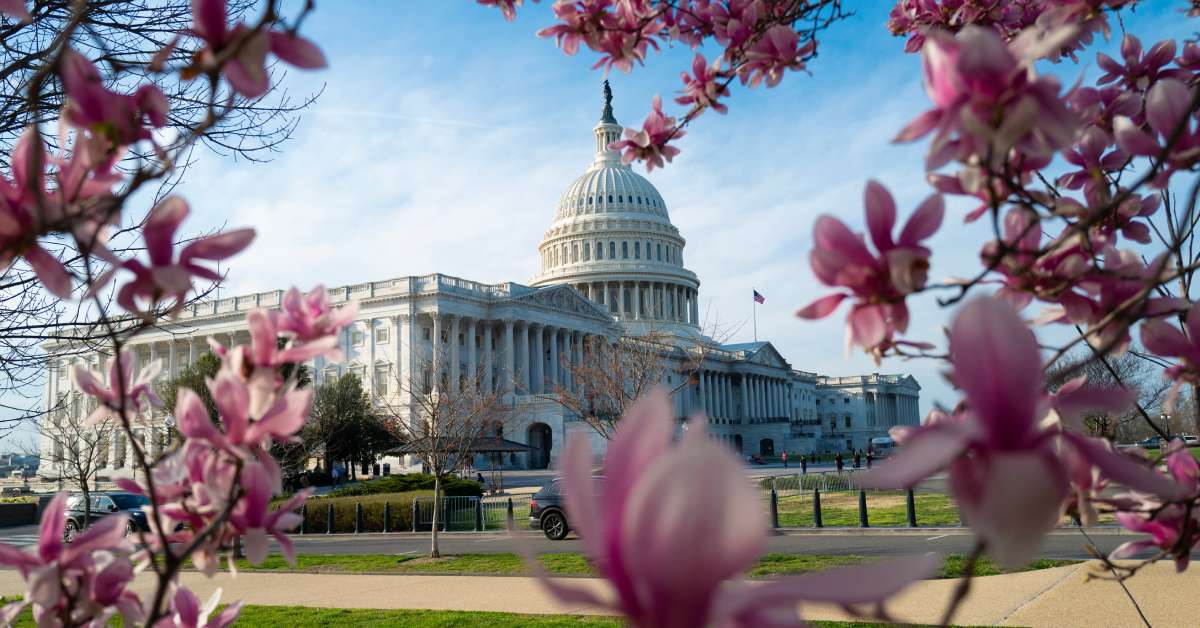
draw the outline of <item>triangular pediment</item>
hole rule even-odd
[[[558,285],[541,288],[528,293],[510,298],[506,301],[513,303],[532,304],[611,323],[613,319],[602,307],[585,297],[573,287],[566,285]]]
[[[763,342],[752,350],[747,352],[747,362],[766,365],[776,368],[781,368],[790,369],[790,365],[774,347],[770,342]]]

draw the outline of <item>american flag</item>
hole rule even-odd
[[[760,293],[756,289],[753,292],[753,299],[756,303],[761,304],[765,303],[765,297]]]

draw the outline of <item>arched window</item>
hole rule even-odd
[[[641,259],[641,251],[640,242],[635,242],[634,253],[635,259]]]
[[[572,243],[571,254],[570,259],[572,263],[579,262],[579,248],[578,243]]]
[[[609,194],[608,197],[608,203],[613,203],[613,195]]]
[[[590,261],[590,243],[584,241],[583,248],[583,261]]]
[[[588,196],[590,197],[587,197],[587,203],[589,206],[592,205],[592,197]]]
[[[619,194],[617,198],[618,202],[624,202],[623,200],[623,196]]]
[[[615,241],[609,241],[609,259],[616,259],[616,246]]]
[[[597,260],[603,260],[603,244],[601,241],[597,241],[595,245],[596,257]]]
[[[642,197],[638,196],[637,195],[636,200],[637,204],[641,205],[642,203]]]
[[[627,241],[622,241],[622,259],[628,259],[629,255],[629,249]]]
[[[663,248],[661,243],[656,244],[657,258],[658,261],[663,261]]]

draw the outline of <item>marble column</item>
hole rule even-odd
[[[633,311],[632,318],[637,319],[642,318],[641,313],[641,298],[640,291],[641,293],[640,282],[636,281],[631,284],[632,299],[633,301],[632,305]]]
[[[196,338],[188,337],[188,351],[189,349],[188,361],[189,365],[195,364],[197,358],[196,343]]]
[[[706,386],[707,373],[701,369],[699,373],[698,390],[701,407],[700,406],[700,411],[704,412],[706,416],[710,416],[709,411]]]
[[[737,418],[739,423],[744,423],[748,417],[748,401],[747,376],[743,375],[738,389],[739,393],[740,411]]]
[[[520,365],[520,379],[522,391],[526,393],[530,391],[531,372],[530,361],[530,351],[529,322],[524,322],[521,327],[521,331],[518,340],[518,354]]]
[[[432,388],[433,392],[440,392],[442,389],[442,352],[444,348],[441,337],[441,314],[434,313],[430,315],[432,320],[431,341],[431,354]]]
[[[613,311],[612,304],[610,288],[609,282],[605,281],[603,284],[604,306],[605,311],[610,313]]]
[[[477,390],[478,386],[479,370],[476,342],[477,338],[477,319],[471,318],[468,323],[465,336],[465,340],[467,345],[467,381],[469,389],[473,392]]]
[[[545,356],[543,344],[544,327],[540,325],[536,325],[533,331],[532,364],[531,374],[532,380],[531,382],[533,393],[544,393],[545,383],[544,369],[545,363]]]
[[[735,416],[734,402],[732,392],[732,375],[727,374],[724,379],[724,387],[726,399],[727,415],[732,421]]]
[[[450,325],[449,336],[448,340],[450,344],[449,359],[450,363],[449,376],[449,389],[456,392],[460,389],[461,379],[460,347],[459,343],[460,329],[460,317],[456,315],[449,315]]]
[[[506,319],[504,322],[504,344],[503,348],[504,356],[504,367],[502,375],[502,391],[506,393],[513,391],[515,365],[514,344],[514,319]]]
[[[168,367],[167,371],[169,379],[176,377],[178,365],[177,364],[177,351],[175,339],[172,336],[172,339],[168,341]]]
[[[495,391],[494,378],[494,357],[493,352],[494,328],[491,321],[481,321],[481,341],[483,344],[483,390],[487,391],[489,394]]]
[[[624,282],[617,281],[618,305],[618,313],[622,319],[625,315],[625,295]]]
[[[562,384],[565,390],[570,391],[574,391],[574,377],[571,368],[574,364],[573,357],[573,331],[566,330],[562,338],[562,361],[563,365],[562,374]]]
[[[550,391],[554,393],[561,383],[560,372],[561,366],[559,362],[558,351],[558,340],[561,330],[556,327],[548,327],[549,359],[549,377]]]

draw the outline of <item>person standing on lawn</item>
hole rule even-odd
[[[844,460],[841,452],[838,452],[834,457],[837,472],[839,473],[843,472],[844,464]]]
[[[783,461],[783,466],[784,468],[788,468],[788,455],[786,451],[784,451],[781,455],[782,463]]]
[[[800,460],[801,470],[802,474],[807,474],[807,460],[805,455],[801,453]]]

